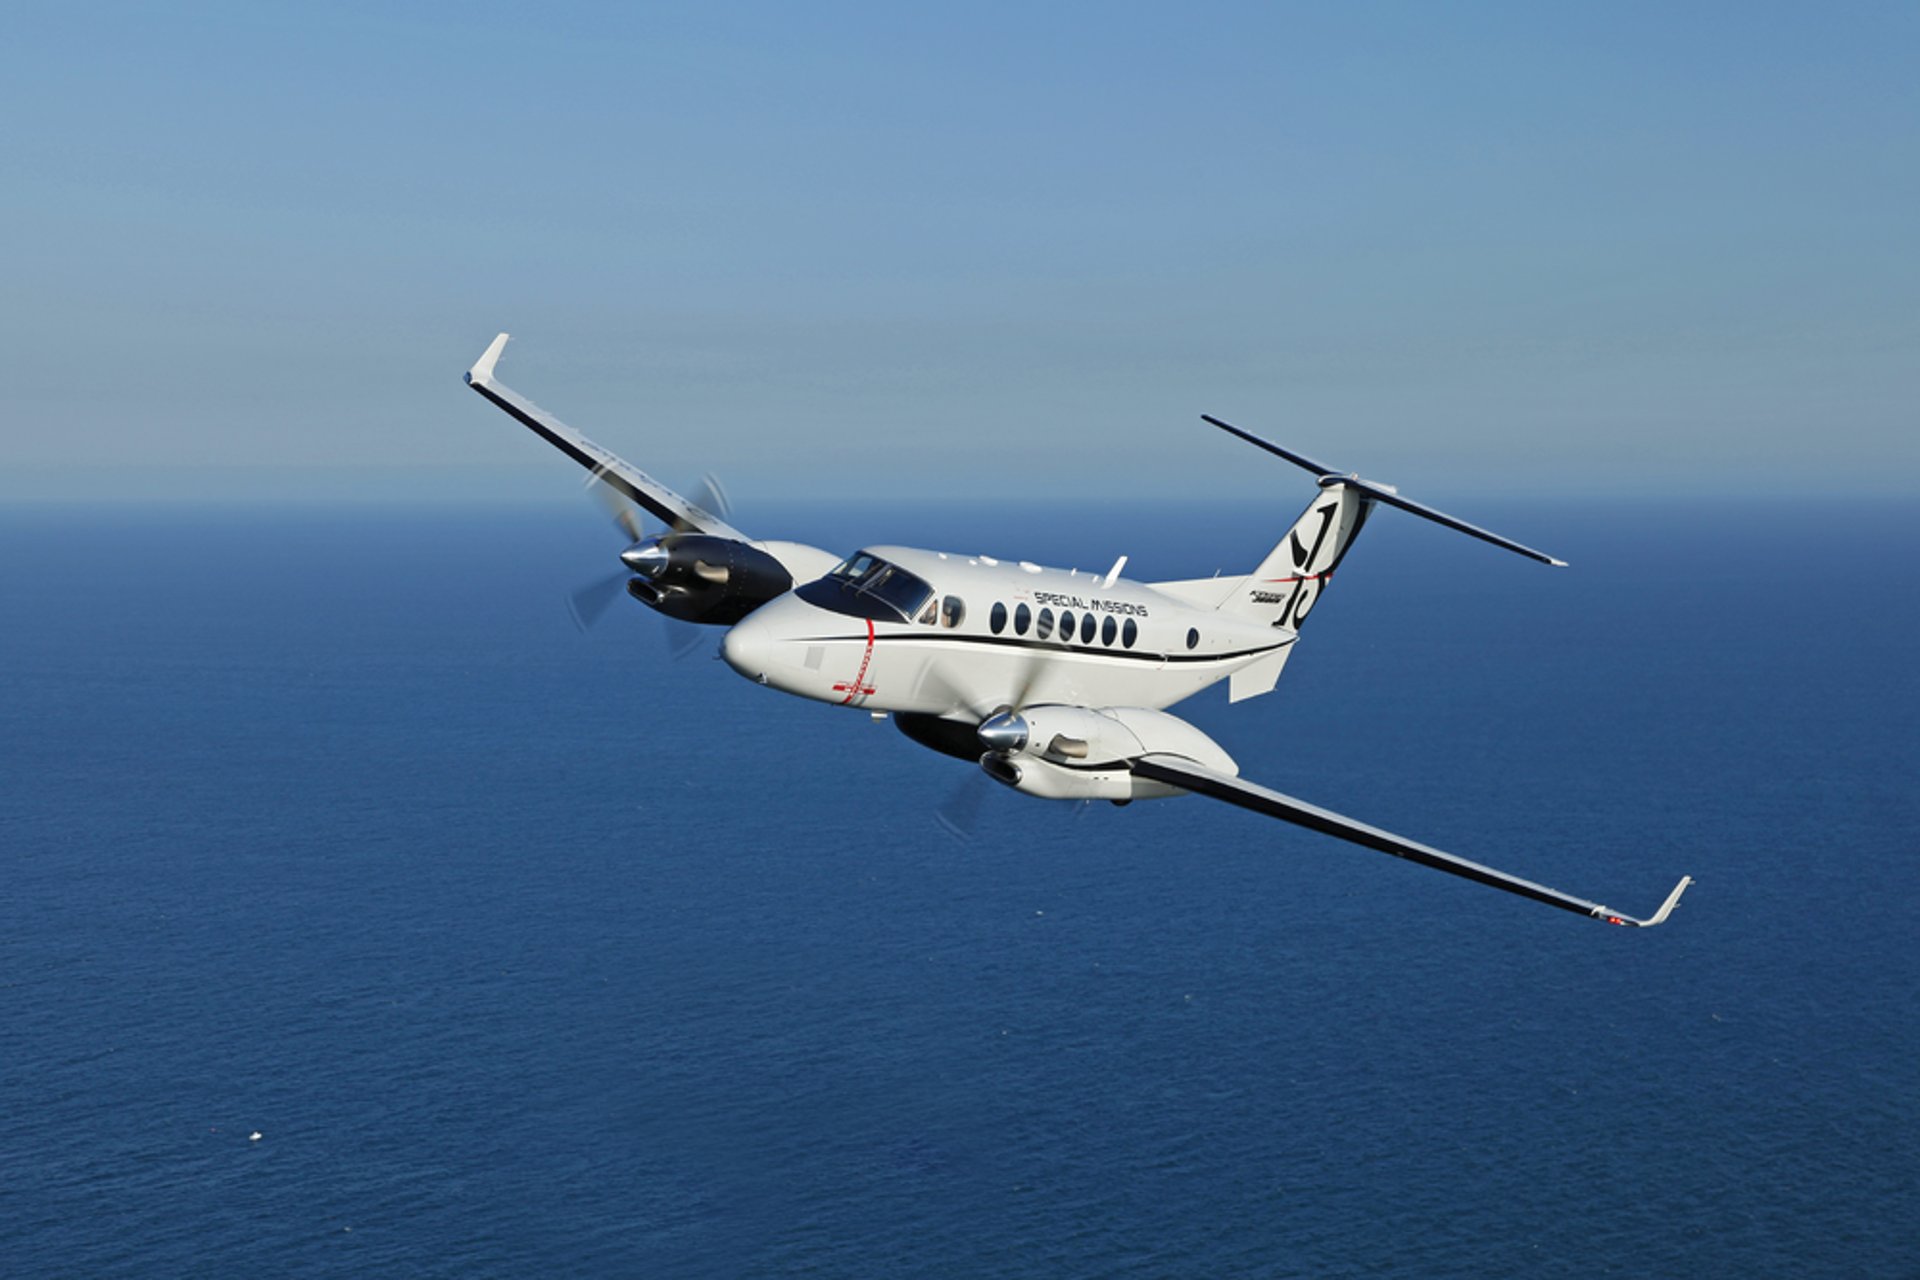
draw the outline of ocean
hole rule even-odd
[[[1572,561],[1553,571],[1387,511],[1377,515],[1314,614],[1276,693],[1230,708],[1223,687],[1177,707],[1233,753],[1250,779],[1637,915],[1651,912],[1683,872],[1698,881],[1667,926],[1618,930],[1204,800],[1056,806],[986,786],[971,840],[951,839],[937,813],[975,771],[913,745],[889,724],[752,686],[702,650],[676,662],[647,611],[625,599],[586,636],[563,608],[564,590],[611,567],[615,541],[584,509],[14,509],[0,523],[0,1273],[37,1276],[1920,1276],[1920,797],[1920,514],[1911,503],[1829,500],[1478,505],[1461,513]],[[903,542],[1104,570],[1121,551],[1146,579],[1246,568],[1298,512],[1292,491],[1272,507],[785,508],[737,515],[743,528],[832,547]]]

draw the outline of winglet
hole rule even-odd
[[[1678,904],[1684,892],[1693,882],[1692,876],[1683,876],[1658,911],[1650,918],[1642,920],[1620,915],[1607,908],[1599,908],[1593,914],[1609,923],[1624,926],[1647,927],[1658,925],[1666,921]]]
[[[480,358],[465,375],[468,385],[478,384],[485,385],[491,382],[494,368],[501,355],[510,335],[503,332],[496,337]]]

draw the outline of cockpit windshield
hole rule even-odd
[[[935,592],[922,578],[863,550],[848,558],[824,578],[799,588],[797,594],[810,603],[837,612],[875,619],[911,621],[927,607]]]

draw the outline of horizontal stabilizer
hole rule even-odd
[[[1334,476],[1339,473],[1302,455],[1284,448],[1261,437],[1207,414],[1202,414],[1202,420],[1222,429],[1264,450],[1282,458],[1320,477]]]
[[[1203,415],[1202,420],[1317,475],[1322,488],[1344,487],[1364,495],[1368,500],[1389,505],[1548,565],[1566,568],[1565,561],[1399,495],[1394,487],[1365,480],[1354,474],[1338,472],[1304,456],[1210,415]]]
[[[1231,804],[1549,905],[1618,925],[1648,927],[1665,922],[1692,880],[1684,876],[1658,911],[1648,919],[1636,919],[1606,907],[1427,846],[1228,774],[1208,769],[1182,757],[1150,753],[1131,761],[1130,768],[1136,775]]]
[[[1390,488],[1352,476],[1344,477],[1322,477],[1321,487],[1341,486],[1360,490],[1374,501],[1389,505],[1551,566],[1566,567],[1567,562],[1404,497]]]

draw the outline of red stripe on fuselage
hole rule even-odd
[[[858,696],[871,696],[876,690],[865,685],[866,676],[873,656],[875,641],[875,628],[872,619],[866,620],[867,636],[864,653],[857,673],[851,684],[837,683],[832,686],[833,691],[845,691],[847,695],[840,705],[848,705]]]

